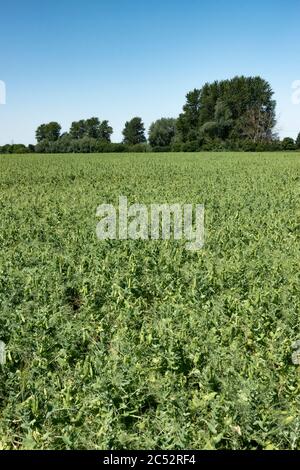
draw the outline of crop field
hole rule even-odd
[[[6,363],[0,366],[0,449],[300,449],[300,368],[292,362],[293,343],[300,338],[300,153],[249,153],[33,155],[0,155],[0,340],[6,344]],[[199,251],[186,251],[184,240],[111,240],[99,241],[96,236],[96,207],[102,203],[118,204],[119,195],[127,196],[130,203],[189,203],[205,205],[205,247]]]

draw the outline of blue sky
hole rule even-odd
[[[177,117],[184,103],[186,93],[193,88],[200,87],[207,81],[228,78],[238,75],[260,75],[271,82],[277,100],[278,128],[281,136],[295,136],[300,130],[300,106],[292,103],[292,83],[300,78],[300,0],[254,0],[250,1],[198,0],[100,0],[16,1],[0,3],[1,22],[0,31],[1,54],[0,59],[0,80],[5,81],[7,89],[7,105],[0,105],[0,145],[10,142],[35,143],[35,128],[41,123],[54,120],[60,122],[64,130],[68,130],[72,121],[93,116],[109,120],[114,129],[113,141],[121,140],[121,132],[125,121],[137,115],[142,117],[147,127],[154,120],[161,117]]]

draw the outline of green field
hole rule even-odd
[[[292,364],[292,343],[300,337],[300,262],[300,153],[275,154],[201,153],[197,154],[50,155],[0,156],[0,339],[6,343],[7,361],[0,368],[0,449],[300,449],[300,409],[299,366]],[[186,251],[184,241],[99,241],[96,236],[96,207],[103,202],[117,204],[119,195],[127,196],[130,203],[204,203],[206,211],[205,227],[206,247],[198,252]]]

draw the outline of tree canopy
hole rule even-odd
[[[275,102],[272,98],[273,92],[269,83],[259,77],[247,77],[241,76],[228,80],[216,81],[211,84],[207,83],[200,89],[195,89],[186,95],[186,103],[179,117],[177,126],[182,142],[188,142],[207,137],[212,138],[243,140],[247,139],[256,142],[272,140],[274,127],[276,122],[275,115]]]
[[[145,131],[144,123],[140,117],[135,117],[129,121],[126,122],[124,127],[123,134],[124,138],[123,141],[125,144],[134,145],[140,144],[146,142]]]
[[[38,152],[90,152],[133,151],[144,152],[148,150],[160,151],[241,150],[248,151],[281,150],[293,150],[300,149],[300,131],[296,140],[287,137],[281,141],[274,131],[276,123],[274,94],[270,84],[259,76],[248,77],[242,76],[237,76],[231,79],[206,83],[200,88],[196,88],[187,93],[183,108],[178,118],[162,118],[158,119],[150,125],[148,133],[148,144],[145,134],[145,127],[141,117],[135,117],[124,124],[122,143],[111,143],[111,137],[114,131],[107,120],[100,121],[98,117],[93,117],[72,122],[69,131],[61,134],[61,124],[53,121],[39,126],[36,131],[37,146],[7,145],[0,148],[0,153],[28,152],[34,150]]]
[[[176,119],[172,118],[161,118],[152,123],[149,129],[149,142],[151,147],[160,149],[169,148],[172,143],[176,133]]]
[[[72,139],[81,139],[85,137],[97,139],[103,142],[110,142],[113,131],[112,127],[109,124],[107,120],[100,122],[99,118],[93,117],[86,120],[74,121],[71,125],[70,131],[70,135]]]
[[[38,143],[44,140],[46,140],[50,142],[54,142],[58,140],[60,136],[61,128],[60,124],[56,122],[51,122],[47,124],[43,124],[38,127],[36,131],[36,139]]]
[[[285,150],[295,150],[295,148],[296,148],[294,139],[289,137],[287,137],[283,139],[282,144],[282,149]]]

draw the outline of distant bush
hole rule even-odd
[[[124,145],[127,147],[127,152],[138,153],[144,153],[149,151],[150,149],[150,147],[145,143],[139,143],[141,144],[129,145],[128,146]]]
[[[206,150],[203,148],[204,147],[200,145],[198,140],[194,140],[182,144],[181,149],[181,151],[186,152],[196,152],[202,150]]]
[[[151,147],[151,151],[154,152],[159,153],[170,152],[172,147],[170,146],[154,146],[156,147]]]
[[[176,119],[172,118],[162,118],[152,123],[149,129],[149,142],[153,150],[158,148],[162,148],[164,152],[166,148],[170,148],[171,144],[175,137],[176,133]]]
[[[8,144],[1,147],[0,148],[0,153],[3,154],[23,154],[28,153],[31,151],[29,147],[27,147],[23,144],[14,144],[10,145]]]
[[[283,139],[282,144],[282,149],[285,150],[295,150],[296,147],[294,139],[290,138],[291,137],[287,137]]]
[[[263,152],[288,151],[300,149],[300,134],[295,142],[292,138],[287,137],[282,140],[276,139],[269,141],[264,141],[256,142],[249,140],[244,140],[213,138],[209,137],[201,138],[186,142],[181,142],[175,139],[169,146],[156,146],[152,147],[146,143],[141,143],[133,145],[122,143],[112,143],[94,138],[86,137],[79,139],[72,139],[70,134],[63,134],[58,140],[54,141],[43,140],[35,145],[26,146],[22,144],[6,145],[0,147],[0,153],[5,154],[47,153],[136,153],[157,152],[161,153],[172,152],[195,152],[206,151],[217,152],[232,151],[255,152]]]

